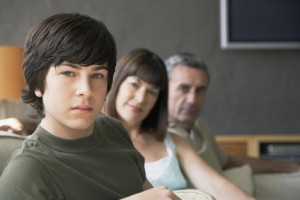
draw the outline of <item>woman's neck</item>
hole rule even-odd
[[[129,135],[136,149],[144,156],[145,160],[145,162],[152,162],[162,158],[168,156],[166,146],[163,141],[159,141],[155,138],[155,134],[152,134],[140,131],[140,126],[131,124],[129,125],[124,123],[124,125],[127,129]]]
[[[138,124],[127,123],[123,121],[123,124],[127,130],[131,138],[131,136],[134,136],[139,135],[140,125]]]

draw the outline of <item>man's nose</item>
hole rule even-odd
[[[187,102],[191,103],[195,103],[196,101],[197,96],[196,95],[194,91],[189,91],[189,92],[186,97],[187,101]]]

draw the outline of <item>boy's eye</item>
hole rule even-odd
[[[96,74],[92,75],[92,78],[100,79],[104,77],[102,74]]]
[[[62,73],[63,75],[68,76],[73,76],[74,75],[73,72],[67,71],[66,71]]]

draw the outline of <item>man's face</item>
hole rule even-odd
[[[168,104],[169,118],[169,122],[174,122],[183,128],[187,130],[191,129],[196,119],[199,115],[202,108],[204,104],[205,94],[208,84],[208,79],[207,75],[203,70],[194,68],[188,67],[184,65],[177,65],[171,72],[170,76],[169,85],[169,100]]]

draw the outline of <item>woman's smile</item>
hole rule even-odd
[[[133,112],[140,113],[144,110],[141,108],[141,107],[130,104],[127,104],[127,105],[131,111],[132,110]]]

